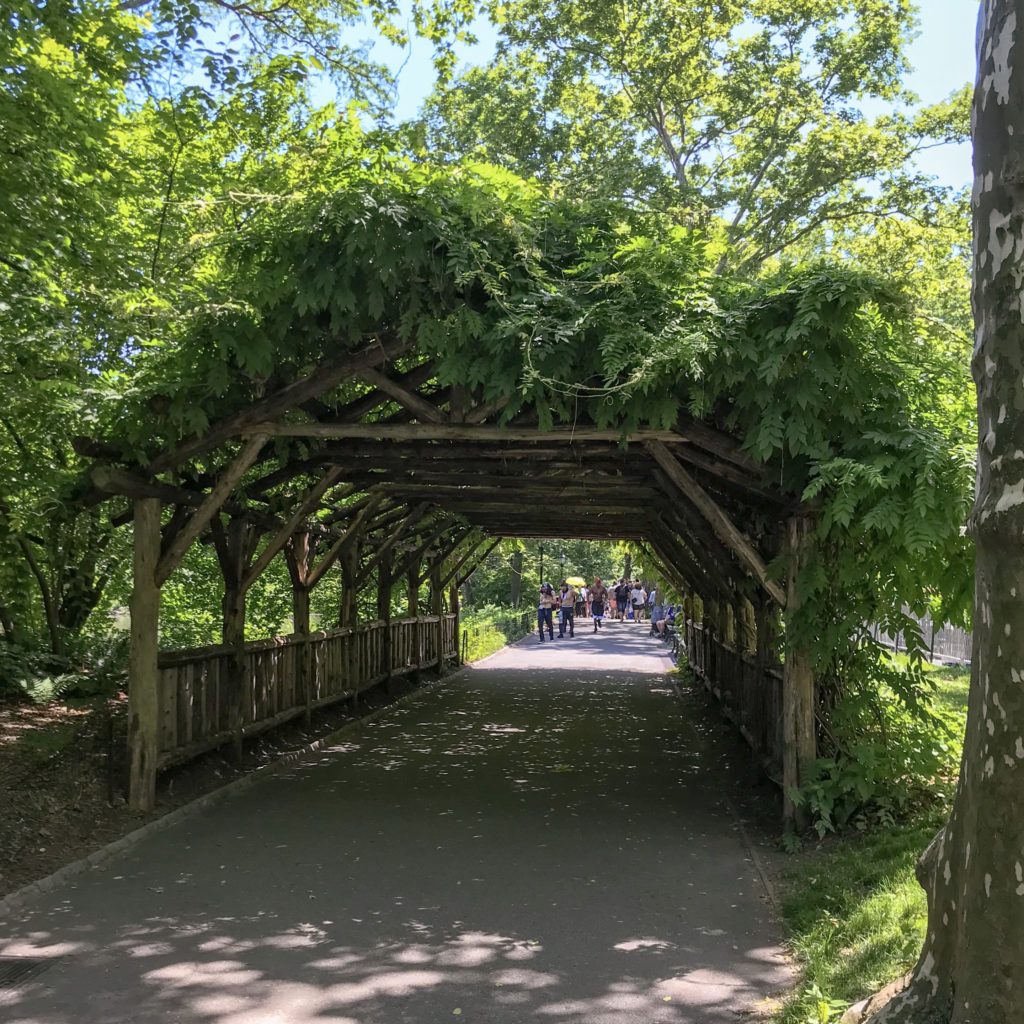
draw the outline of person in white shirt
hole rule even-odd
[[[634,583],[633,588],[630,593],[630,601],[632,605],[635,623],[643,621],[647,595],[639,581]]]

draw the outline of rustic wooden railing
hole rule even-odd
[[[242,736],[255,735],[334,702],[351,698],[384,680],[457,660],[457,615],[443,615],[439,631],[437,616],[366,622],[353,627],[245,643],[243,650],[245,663],[242,718]],[[226,693],[228,660],[236,653],[229,644],[160,653],[158,683],[160,718],[158,767],[180,764],[237,738],[229,720],[230,702]],[[443,657],[437,652],[440,635]]]
[[[687,620],[680,638],[690,667],[705,686],[719,701],[728,717],[734,722],[753,750],[765,760],[767,769],[772,776],[781,776],[783,752],[783,675],[781,666],[773,663],[763,664],[754,655],[738,650],[693,620]]]

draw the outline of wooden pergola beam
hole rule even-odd
[[[451,424],[387,424],[277,423],[266,421],[248,427],[243,426],[233,433],[256,432],[268,432],[274,436],[337,439],[437,440],[494,442],[531,441],[547,442],[628,441],[656,440],[665,443],[684,443],[687,439],[675,431],[657,430],[639,430],[626,437],[619,431],[593,427],[563,427],[544,430],[528,427]]]
[[[359,422],[369,413],[394,400],[393,396],[376,387],[370,391],[356,398],[332,412],[326,411],[316,418],[324,422]],[[427,360],[396,376],[388,378],[391,382],[407,390],[415,391],[428,382],[436,374],[435,366],[431,360]]]
[[[218,422],[198,437],[184,441],[152,461],[148,468],[150,475],[162,472],[197,454],[250,429],[255,433],[260,433],[259,422],[272,420],[301,404],[330,390],[364,370],[392,360],[411,348],[412,340],[377,339],[374,343],[359,351],[346,353],[334,359],[321,363],[309,374],[252,403],[244,409]]]
[[[461,554],[456,560],[454,564],[442,578],[441,583],[442,587],[447,586],[470,557],[488,540],[488,536],[485,534],[473,540],[473,541]]]
[[[326,492],[338,479],[340,472],[337,468],[331,468],[303,497],[291,516],[271,539],[252,565],[246,570],[241,584],[246,591],[263,572],[272,560],[285,546],[303,521],[320,502]]]
[[[691,549],[686,545],[661,521],[652,524],[646,535],[652,544],[656,544],[663,558],[673,564],[680,573],[690,580],[690,585],[699,593],[709,596],[716,596],[733,593],[728,584],[718,573],[710,574],[694,555]]]
[[[423,519],[425,513],[429,507],[429,503],[422,502],[412,508],[406,515],[393,533],[382,543],[378,545],[366,565],[361,568],[358,581],[359,587],[363,585],[383,556],[387,555],[408,532]]]
[[[767,593],[784,609],[786,601],[785,591],[779,584],[769,578],[766,564],[747,537],[736,527],[726,513],[688,473],[666,446],[654,440],[645,442],[645,447],[682,495],[694,505],[708,521],[721,541],[734,552],[739,562],[756,578]]]
[[[240,480],[256,460],[260,450],[268,439],[266,434],[256,434],[245,443],[239,453],[223,473],[209,494],[174,539],[166,551],[162,554],[156,570],[157,585],[162,585],[181,561],[190,546],[206,528],[227,500]]]
[[[446,533],[457,527],[458,523],[448,515],[444,515],[441,521],[425,534],[419,537],[419,541],[413,549],[404,553],[394,572],[396,578],[407,575],[411,566],[419,562],[429,547]],[[453,544],[460,543],[456,539]]]
[[[341,536],[337,538],[325,554],[315,566],[309,570],[306,582],[307,589],[313,589],[342,553],[363,531],[363,525],[368,517],[372,514],[380,500],[380,496],[372,495],[369,500],[359,511]]]
[[[468,410],[464,416],[464,422],[471,424],[481,424],[503,410],[511,400],[511,396],[506,395],[490,401],[482,403]]]
[[[416,392],[407,388],[377,369],[369,368],[361,371],[360,376],[369,384],[392,398],[421,421],[436,424],[445,422],[446,418],[437,407]]]
[[[456,579],[456,586],[460,587],[471,577],[487,558],[498,546],[504,538],[499,535],[493,542],[480,556],[474,559],[469,569]]]

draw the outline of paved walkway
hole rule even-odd
[[[706,771],[663,672],[669,663],[643,627],[611,625],[596,638],[584,622],[575,639],[540,645],[534,637],[396,708],[352,738],[151,839],[0,926],[0,954],[64,956],[22,989],[0,989],[0,1017],[18,1024],[438,1024],[715,1024],[729,1020],[787,984],[777,932],[740,838],[716,796],[714,773]]]

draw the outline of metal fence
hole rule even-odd
[[[970,665],[972,657],[972,633],[945,623],[937,626],[929,615],[921,617],[908,613],[908,617],[918,623],[924,641],[926,656],[930,662],[938,664]],[[872,634],[879,642],[898,652],[906,649],[906,639],[902,631],[892,637],[877,625],[871,628]]]

